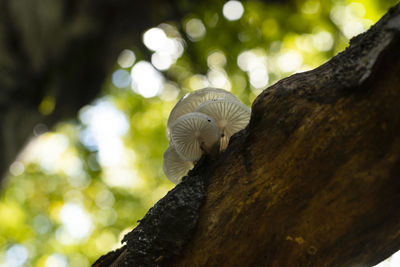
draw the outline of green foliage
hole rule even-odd
[[[123,70],[124,76],[118,76],[113,72],[104,86],[104,96],[83,109],[78,120],[60,123],[53,131],[38,135],[10,168],[11,173],[0,197],[0,266],[87,266],[101,255],[118,246],[124,233],[133,228],[150,207],[174,186],[165,177],[162,171],[162,154],[169,145],[165,135],[165,126],[170,111],[177,100],[187,92],[209,85],[227,88],[249,106],[261,91],[278,80],[295,72],[308,70],[319,66],[346,47],[350,37],[365,30],[379,19],[395,1],[361,0],[357,1],[333,0],[294,0],[283,3],[279,1],[244,1],[244,13],[240,19],[231,21],[223,17],[223,1],[204,2],[180,21],[167,22],[159,26],[169,38],[179,43],[184,51],[171,60],[176,63],[163,68],[163,89],[148,98],[142,96],[136,83],[131,91],[129,72],[142,60],[149,57],[151,51],[140,51],[132,44],[131,48],[136,54],[136,65],[122,67],[116,64],[114,71]]]

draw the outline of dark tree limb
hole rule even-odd
[[[139,225],[123,240],[128,243],[117,252],[111,252],[97,261],[96,266],[261,266],[368,266],[376,264],[400,249],[400,5],[398,4],[367,32],[351,40],[350,47],[322,66],[312,71],[296,74],[277,83],[260,94],[253,104],[251,121],[248,127],[233,137],[227,151],[212,165],[206,164],[207,173],[201,163],[185,180],[154,206]],[[194,179],[209,180],[206,201],[199,214],[198,223],[189,241],[168,228],[172,224],[188,219],[192,225],[197,216],[168,218],[156,214],[180,209],[188,211],[196,210],[193,200],[201,205],[203,198],[195,195],[192,201],[175,201],[179,195],[190,189]],[[143,235],[149,240],[151,236],[157,241],[147,247],[146,253],[138,257],[137,253],[144,250],[140,246]],[[170,249],[170,238],[177,238],[174,242],[187,242],[181,251]],[[153,225],[160,223],[156,228],[150,228],[148,233],[137,233]],[[191,228],[183,227],[182,232],[192,232]]]

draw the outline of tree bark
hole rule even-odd
[[[154,206],[135,229],[125,237],[123,247],[100,258],[93,266],[329,266],[369,266],[379,263],[400,248],[400,3],[367,32],[352,39],[350,46],[327,63],[312,71],[296,74],[280,81],[260,94],[253,103],[251,120],[247,128],[233,137],[227,150],[216,159],[203,159],[187,177]],[[189,201],[190,192],[195,192]]]

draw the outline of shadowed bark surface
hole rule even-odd
[[[128,243],[119,250],[101,257],[94,266],[337,266],[370,266],[378,263],[400,249],[400,13],[400,5],[396,5],[366,33],[352,39],[350,47],[322,66],[312,71],[296,74],[277,83],[260,94],[253,104],[251,121],[248,127],[233,137],[227,150],[216,161],[204,160],[173,190],[153,207],[136,229],[129,233],[124,240]],[[190,189],[196,178],[209,186],[200,186],[194,200],[186,201],[179,197]],[[167,228],[175,224],[192,238]],[[187,227],[181,227],[180,223],[183,219],[188,220]],[[172,236],[180,246],[170,246]],[[192,214],[188,217],[182,218],[182,214]],[[199,214],[195,216],[192,212],[198,210]],[[147,228],[149,233],[140,232]],[[172,216],[165,216],[169,211]],[[138,250],[142,256],[137,257]]]

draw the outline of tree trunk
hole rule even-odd
[[[59,121],[75,117],[78,110],[98,95],[108,74],[112,69],[120,52],[134,44],[140,47],[143,31],[168,19],[179,20],[186,10],[182,10],[176,1],[153,0],[149,1],[106,0],[0,0],[0,166],[0,186],[9,165],[32,134],[36,124],[44,124],[49,128]],[[193,0],[186,8],[193,8],[198,2]],[[43,104],[44,108],[38,108]]]
[[[94,266],[344,266],[370,266],[380,262],[400,248],[400,3],[367,32],[351,40],[350,47],[319,68],[284,79],[264,91],[253,103],[251,121],[247,128],[233,137],[227,150],[216,159],[204,158],[187,177],[152,208],[136,228],[124,238],[125,246],[100,258]]]

